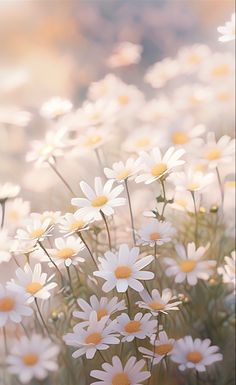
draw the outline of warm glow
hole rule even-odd
[[[221,155],[221,151],[217,148],[213,148],[209,150],[206,155],[206,159],[209,160],[214,160],[219,159]]]
[[[172,351],[173,347],[173,345],[168,343],[165,344],[157,345],[154,350],[157,355],[165,355]]]
[[[44,233],[44,229],[38,228],[40,229],[35,229],[35,230],[31,232],[31,238],[40,238]]]
[[[75,250],[71,248],[68,247],[67,249],[67,247],[57,251],[57,257],[64,259],[70,258],[75,254]]]
[[[154,241],[160,239],[161,237],[160,233],[156,232],[154,232],[150,234],[150,240]]]
[[[125,169],[119,173],[116,178],[118,180],[126,179],[130,174],[130,171],[129,170],[125,170]]]
[[[172,142],[177,145],[181,145],[187,143],[188,141],[188,136],[185,132],[181,131],[177,131],[172,134]]]

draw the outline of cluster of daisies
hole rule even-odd
[[[214,53],[204,44],[180,49],[175,59],[167,58],[153,65],[143,79],[154,88],[162,89],[162,93],[148,101],[138,88],[111,74],[89,86],[88,99],[76,110],[71,101],[57,97],[45,102],[40,110],[48,130],[43,141],[34,141],[25,159],[58,178],[57,191],[64,196],[58,210],[35,212],[37,205],[19,198],[20,186],[10,183],[0,184],[0,203],[2,211],[0,237],[0,270],[1,274],[0,295],[0,334],[1,378],[4,384],[37,383],[49,378],[48,384],[85,385],[150,385],[185,382],[214,384],[230,383],[230,378],[218,376],[216,362],[221,361],[226,348],[225,339],[232,340],[233,308],[235,289],[234,216],[234,196],[235,192],[234,165],[235,140],[231,136],[233,116],[233,89],[232,85],[233,53]],[[140,61],[142,47],[126,42],[119,45],[108,60],[110,68],[131,65]],[[232,41],[234,17],[223,27],[219,27],[220,41]],[[72,173],[60,171],[64,163],[71,164]],[[178,86],[178,78],[185,75],[187,79],[186,85]],[[176,85],[168,92],[169,83],[174,80]],[[219,125],[218,119],[227,111],[226,115]]]

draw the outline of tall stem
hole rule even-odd
[[[195,218],[195,243],[197,247],[198,244],[198,214],[196,205],[196,201],[194,191],[191,191],[191,193],[193,201],[194,206]]]
[[[6,333],[6,329],[4,325],[2,329],[3,333],[4,345],[5,353],[6,357],[8,353],[7,338]]]
[[[40,310],[38,303],[37,298],[34,298],[37,310],[43,325],[50,339],[51,339],[49,331],[45,321],[44,320],[44,319]]]
[[[48,163],[52,169],[64,184],[73,196],[76,196],[74,192],[67,181],[64,178],[54,165],[52,163],[48,162]]]
[[[95,151],[95,153],[99,166],[102,176],[104,177],[104,169],[101,159],[99,152],[99,151],[97,148],[93,151]]]
[[[61,272],[56,264],[50,256],[48,252],[41,242],[39,240],[38,243],[41,248],[45,253],[49,259],[50,261],[56,269],[58,272],[61,278],[61,279],[63,283],[63,276]]]
[[[98,267],[98,265],[92,253],[92,252],[89,247],[87,243],[81,233],[80,231],[78,234],[78,235],[85,246],[91,257],[94,263],[98,270],[99,270]]]
[[[101,211],[103,210],[100,210],[101,215],[104,221],[107,233],[109,246],[110,250],[112,249],[111,240],[111,238],[108,225],[105,214]]]
[[[135,232],[134,226],[134,222],[132,210],[131,202],[128,186],[128,178],[126,178],[125,181],[125,187],[127,196],[128,204],[129,208],[130,216],[132,231],[133,241],[134,245],[136,245]]]
[[[224,192],[221,179],[220,174],[218,167],[216,167],[216,171],[218,182],[221,195],[221,200],[223,205],[224,199]]]
[[[76,296],[74,292],[72,279],[71,278],[70,270],[69,266],[66,266],[67,274],[68,274],[69,284],[72,294],[74,299],[76,300]]]
[[[162,187],[163,195],[164,203],[163,201],[163,206],[161,214],[161,221],[164,221],[165,217],[164,219],[164,212],[166,207],[168,203],[166,197],[166,193],[164,181],[161,177],[160,182]]]
[[[5,213],[5,207],[6,199],[2,200],[1,203],[2,214],[1,223],[1,227],[2,229],[4,225]]]

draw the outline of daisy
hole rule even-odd
[[[234,71],[235,73],[234,65],[235,67],[234,59],[234,55],[231,53],[227,53],[225,52],[219,53],[218,52],[211,55],[202,67],[199,75],[200,79],[215,86],[217,84],[227,83],[231,84],[231,83],[234,78]]]
[[[235,264],[235,251],[233,251],[230,257],[228,256],[224,257],[225,263],[225,265],[218,268],[217,270],[218,274],[222,275],[223,281],[223,282],[233,284],[235,287],[235,277],[236,273]]]
[[[50,223],[50,226],[57,224],[61,216],[61,212],[59,211],[46,211],[42,213],[31,213],[32,218],[37,218],[41,220],[45,220],[48,219],[50,220],[49,225]]]
[[[235,14],[234,12],[231,16],[231,20],[226,22],[224,26],[219,26],[217,29],[219,33],[223,35],[224,36],[220,36],[218,40],[222,42],[226,42],[230,41],[235,40],[236,29],[235,24]]]
[[[156,88],[160,88],[164,86],[167,82],[168,81],[175,78],[176,77],[180,74],[180,67],[178,61],[173,59],[167,58],[165,58],[165,59],[161,61],[156,63],[148,69],[144,79],[148,83],[153,87]]]
[[[7,125],[12,125],[16,126],[23,127],[27,126],[31,120],[32,115],[28,111],[22,110],[17,107],[11,106],[5,106],[0,108],[0,124]]]
[[[102,219],[101,212],[108,216],[114,214],[114,207],[116,207],[124,205],[126,201],[125,198],[118,198],[124,188],[123,186],[118,186],[113,189],[112,188],[114,180],[110,180],[106,182],[104,186],[103,186],[101,177],[96,177],[94,184],[94,190],[85,182],[82,181],[80,184],[81,189],[86,197],[87,198],[73,198],[71,201],[72,205],[79,206],[77,213],[83,215],[86,220],[98,220]]]
[[[73,333],[66,334],[63,338],[66,344],[78,348],[72,355],[73,358],[78,358],[85,354],[87,359],[92,359],[94,356],[97,350],[105,350],[109,348],[109,345],[118,344],[121,342],[114,333],[116,330],[116,321],[111,321],[108,325],[107,323],[108,317],[102,317],[99,321],[95,311],[90,314],[88,329],[87,327],[86,331],[79,323],[73,329]]]
[[[201,191],[203,191],[215,182],[215,177],[214,173],[202,173],[204,172],[194,170],[192,167],[188,167],[184,172],[181,172],[173,174],[170,178],[171,180],[175,185],[177,191],[203,192]]]
[[[133,133],[127,137],[127,139],[123,142],[122,147],[125,151],[139,154],[140,152],[144,151],[148,151],[152,149],[153,147],[158,146],[163,144],[161,143],[165,143],[163,139],[164,136],[162,132],[154,130],[151,126],[145,125],[146,126],[141,126],[137,132]]]
[[[180,146],[186,148],[195,143],[197,138],[202,135],[205,131],[205,127],[203,124],[199,124],[195,125],[192,119],[187,118],[183,121],[180,121],[170,127],[169,134],[169,141],[170,145],[176,146]]]
[[[215,136],[214,132],[209,132],[206,141],[202,143],[201,150],[201,156],[204,162],[208,164],[209,168],[214,168],[221,164],[229,163],[233,160],[233,156],[235,152],[235,140],[231,138],[227,135],[222,136],[217,142]]]
[[[8,231],[6,230],[1,229],[0,232],[0,264],[3,262],[9,262],[11,258],[12,241],[10,239],[8,235]]]
[[[188,47],[184,47],[179,50],[177,58],[181,68],[181,72],[184,73],[192,73],[198,71],[199,71],[200,66],[204,64],[205,60],[209,57],[211,53],[209,48],[205,45],[198,44]]]
[[[123,337],[121,341],[126,342],[124,341],[130,342],[134,340],[134,338],[143,339],[150,336],[156,332],[157,324],[157,320],[149,320],[152,316],[151,314],[147,314],[143,315],[142,313],[137,313],[134,318],[135,319],[130,319],[129,314],[123,313],[117,317],[117,330]]]
[[[44,380],[48,375],[49,371],[58,371],[57,357],[59,352],[59,347],[52,343],[49,338],[44,338],[40,335],[34,333],[30,338],[23,336],[18,340],[14,344],[7,358],[8,368],[9,372],[18,376],[21,383],[28,383],[34,378],[40,380]]]
[[[139,293],[142,300],[135,303],[142,309],[146,309],[150,311],[155,316],[156,316],[160,313],[162,313],[167,314],[169,311],[174,310],[179,310],[178,305],[181,304],[181,301],[174,301],[178,298],[177,297],[173,295],[170,289],[166,288],[160,293],[157,289],[153,289],[150,295],[146,290],[145,290]]]
[[[110,124],[114,122],[116,118],[118,107],[116,103],[112,100],[108,101],[104,99],[97,99],[94,103],[87,101],[84,102],[81,108],[76,111],[77,126],[82,127],[82,128],[87,126],[90,127],[103,124]]]
[[[167,356],[171,355],[174,347],[175,341],[175,340],[171,338],[169,339],[165,331],[160,331],[157,338],[157,336],[155,336],[155,340],[154,340],[152,345],[153,345],[151,349],[148,349],[143,347],[139,347],[139,351],[143,354],[145,358],[152,360],[152,365],[154,365],[158,364],[161,360]]]
[[[97,320],[100,321],[103,317],[107,316],[111,317],[111,315],[126,309],[125,300],[118,301],[118,297],[114,297],[110,300],[105,297],[101,297],[99,300],[97,296],[93,295],[90,298],[90,304],[81,298],[76,301],[82,310],[83,311],[74,311],[73,314],[74,317],[84,320],[84,322],[79,325],[87,326],[89,323],[89,319],[92,312],[95,311],[97,315]]]
[[[65,233],[67,236],[88,229],[90,221],[88,221],[84,219],[84,215],[82,215],[77,212],[78,213],[67,213],[59,219],[58,223],[59,225],[59,229],[61,233]]]
[[[16,238],[20,240],[27,240],[29,241],[34,240],[35,242],[42,241],[47,237],[50,236],[50,232],[52,231],[52,226],[50,226],[50,219],[46,219],[44,220],[38,217],[35,218],[32,214],[29,219],[26,222],[25,228],[23,229],[18,229],[17,231]]]
[[[89,375],[99,380],[90,384],[92,385],[140,385],[146,381],[152,374],[148,371],[142,371],[145,365],[145,361],[141,360],[137,361],[136,357],[132,356],[129,358],[124,367],[119,357],[115,355],[112,359],[112,364],[105,363],[101,365],[103,370],[92,370]]]
[[[187,244],[187,250],[185,250],[184,246],[180,244],[176,245],[177,259],[168,258],[164,258],[164,261],[168,267],[165,272],[167,276],[175,276],[175,282],[178,283],[184,282],[187,279],[188,284],[192,286],[196,285],[199,278],[200,279],[207,280],[211,274],[213,269],[216,265],[216,261],[212,260],[203,260],[202,258],[209,246],[203,247],[196,248],[195,244],[193,242]]]
[[[3,327],[9,320],[15,323],[19,323],[22,321],[22,317],[27,316],[31,316],[33,312],[31,308],[27,306],[26,302],[28,297],[26,294],[21,291],[17,291],[11,282],[8,282],[6,287],[0,284],[0,327]]]
[[[53,97],[43,104],[40,110],[40,113],[44,118],[53,119],[57,118],[70,112],[73,106],[73,105],[70,100],[61,98],[59,97]]]
[[[124,182],[125,179],[133,179],[135,174],[139,171],[140,167],[140,160],[138,159],[128,158],[126,162],[125,163],[121,161],[113,163],[111,170],[110,168],[104,168],[104,172],[107,178],[110,179],[114,179],[118,182]]]
[[[14,198],[19,194],[20,190],[20,186],[7,182],[8,183],[1,184],[0,187],[0,202],[6,201],[8,199]]]
[[[174,195],[174,200],[171,206],[172,209],[180,210],[181,211],[194,213],[195,211],[193,200],[191,194],[189,194],[189,191],[176,191]],[[199,194],[195,196],[195,202],[197,210],[199,210],[200,202],[200,196]]]
[[[129,42],[122,42],[115,46],[114,50],[112,54],[108,59],[107,64],[110,68],[115,68],[125,66],[129,66],[129,65],[138,63],[140,61],[142,50],[142,46]]]
[[[6,222],[12,227],[16,227],[20,225],[28,216],[30,212],[30,203],[29,201],[25,201],[21,198],[15,198],[14,200],[7,202],[6,209]]]
[[[33,302],[34,298],[37,298],[45,300],[51,297],[50,291],[56,287],[57,283],[51,281],[53,277],[48,278],[46,273],[42,273],[41,264],[37,263],[32,270],[29,264],[27,263],[22,270],[20,267],[16,271],[17,280],[12,280],[16,289],[22,290],[29,296],[28,303]]]
[[[58,266],[62,264],[63,264],[67,267],[69,267],[72,263],[72,265],[76,265],[80,262],[84,262],[86,260],[78,255],[85,247],[81,240],[78,238],[73,237],[75,236],[70,236],[66,238],[57,238],[55,239],[55,243],[56,249],[52,250],[52,255],[55,262]]]
[[[136,183],[145,182],[145,184],[149,184],[163,177],[172,172],[174,168],[181,165],[185,163],[185,161],[179,158],[185,153],[185,149],[180,149],[175,151],[174,147],[170,147],[162,157],[161,150],[157,147],[155,147],[150,154],[143,152],[141,153],[140,158],[142,163],[142,167],[143,173],[135,178]]]
[[[198,338],[194,339],[190,336],[185,336],[185,337],[176,341],[174,348],[171,355],[171,360],[179,364],[179,370],[183,371],[189,368],[194,369],[199,372],[203,372],[206,371],[206,367],[217,361],[221,361],[223,358],[222,354],[218,353],[219,349],[217,346],[210,346],[211,342],[210,339],[201,340]]]
[[[102,288],[103,292],[108,292],[115,288],[116,288],[118,292],[126,292],[129,286],[136,291],[140,292],[144,289],[143,284],[138,280],[149,280],[154,278],[154,273],[147,271],[142,271],[143,268],[148,265],[153,261],[154,257],[150,255],[139,259],[139,247],[134,247],[130,251],[128,245],[122,244],[119,249],[119,253],[115,254],[113,252],[109,251],[105,253],[104,258],[99,258],[100,263],[101,263],[99,271],[95,271],[94,274],[95,276],[100,277],[106,280]]]
[[[99,148],[111,140],[111,134],[107,127],[91,127],[83,133],[76,139],[75,144],[76,144],[74,149],[72,155],[81,155],[81,153],[85,153],[91,150],[95,150]]]
[[[140,244],[153,246],[158,245],[162,245],[167,242],[171,241],[176,232],[175,228],[172,226],[170,222],[166,222],[164,221],[162,222],[155,219],[149,222],[149,223],[142,225],[141,229],[137,232],[137,234],[139,238],[139,242]]]
[[[176,112],[175,111],[173,104],[165,95],[162,95],[157,98],[152,99],[146,102],[141,110],[139,114],[139,118],[144,122],[149,123],[156,123],[160,121],[161,120],[165,120],[169,119],[174,116]]]

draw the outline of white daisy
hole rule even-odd
[[[12,248],[12,242],[9,237],[8,235],[8,231],[3,229],[1,229],[0,232],[0,264],[3,262],[9,262],[11,258],[11,252],[10,252]]]
[[[143,125],[145,126],[142,126],[136,131],[128,136],[124,142],[123,141],[122,147],[124,151],[135,153],[139,153],[143,151],[148,151],[155,147],[155,146],[159,146],[163,145],[164,142],[165,145],[164,135],[162,131],[160,130],[154,130],[152,126],[147,125]]]
[[[95,311],[90,314],[88,329],[84,329],[79,323],[73,329],[73,333],[66,334],[63,338],[66,344],[78,348],[72,355],[73,358],[77,358],[85,354],[87,359],[92,359],[94,356],[97,350],[105,350],[109,348],[109,345],[117,344],[121,343],[117,337],[117,334],[113,334],[116,330],[116,321],[111,321],[108,325],[107,323],[108,317],[102,317],[99,321],[97,318],[97,314]]]
[[[139,117],[143,122],[156,124],[158,122],[164,120],[162,121],[168,120],[175,115],[176,112],[174,108],[173,104],[170,99],[165,96],[167,95],[161,95],[157,98],[155,98],[150,100],[146,102],[139,113]],[[155,129],[155,133],[157,131],[159,134],[159,131]],[[145,150],[147,149],[142,149]]]
[[[215,136],[214,132],[209,132],[206,140],[202,145],[200,149],[201,157],[206,164],[211,168],[214,168],[221,164],[229,163],[233,160],[233,156],[235,152],[235,140],[231,138],[227,135],[222,136],[217,142]]]
[[[129,314],[123,313],[116,318],[117,322],[117,330],[123,337],[121,341],[126,342],[124,341],[130,342],[134,340],[134,338],[140,339],[144,339],[147,337],[149,337],[156,332],[157,324],[157,320],[149,320],[152,316],[150,313],[148,314],[137,313],[134,318],[135,319],[130,319]]]
[[[71,201],[72,205],[79,206],[77,213],[83,215],[86,220],[98,220],[102,219],[101,211],[107,216],[114,214],[114,207],[116,207],[124,205],[126,201],[125,198],[118,198],[124,188],[123,186],[118,186],[113,189],[112,188],[114,180],[109,180],[103,185],[100,177],[95,177],[94,190],[85,182],[82,181],[80,184],[81,189],[86,197],[87,198],[73,198]]]
[[[216,52],[209,56],[208,60],[205,61],[204,65],[200,69],[199,76],[201,80],[211,83],[215,86],[218,84],[228,83],[230,84],[234,79],[235,67],[235,63],[234,54],[230,52]]]
[[[88,230],[90,221],[84,220],[84,215],[82,215],[77,212],[78,213],[67,213],[59,219],[58,223],[60,232],[67,234],[65,235],[70,235],[74,233],[77,233],[83,230]]]
[[[141,291],[144,289],[143,285],[139,280],[149,280],[154,278],[154,273],[147,271],[142,271],[143,268],[148,265],[153,261],[154,257],[150,255],[139,259],[139,247],[134,247],[130,251],[128,245],[122,244],[119,249],[119,253],[115,254],[113,252],[109,251],[105,253],[104,258],[99,258],[100,263],[101,263],[99,271],[95,271],[94,275],[102,278],[107,281],[103,284],[102,290],[105,292],[110,292],[115,286],[118,292],[126,292],[129,286],[136,291]]]
[[[178,55],[178,61],[180,65],[182,73],[192,73],[198,71],[199,71],[199,67],[204,63],[211,53],[209,48],[207,47],[209,46],[199,44],[195,44],[195,45],[188,47],[184,47],[179,50]]]
[[[170,178],[171,182],[173,182],[175,186],[177,191],[203,192],[201,191],[203,191],[215,182],[215,174],[213,173],[202,173],[204,172],[194,170],[192,167],[188,167],[184,172],[180,172],[173,174]]]
[[[15,323],[19,323],[22,321],[22,317],[27,316],[31,316],[33,312],[32,310],[26,303],[28,296],[21,291],[17,291],[11,282],[8,282],[5,288],[0,283],[0,327],[4,326],[9,320]]]
[[[101,297],[99,300],[96,295],[92,295],[90,298],[90,303],[86,302],[84,299],[80,298],[77,300],[78,304],[82,310],[83,311],[75,311],[73,312],[73,316],[83,320],[85,321],[79,324],[85,326],[89,325],[89,319],[92,312],[95,311],[97,315],[97,321],[101,320],[104,316],[108,316],[111,317],[111,315],[126,309],[125,301],[124,300],[118,301],[118,297],[114,297],[110,300],[105,297]]]
[[[222,275],[223,281],[223,282],[232,284],[235,286],[236,271],[235,264],[235,251],[232,251],[231,256],[227,256],[223,259],[225,260],[225,265],[217,268],[219,269],[217,269],[218,274]]]
[[[101,365],[103,370],[92,370],[89,375],[99,380],[90,384],[92,385],[140,385],[146,381],[152,374],[148,371],[142,371],[145,365],[145,361],[141,360],[137,361],[136,357],[132,356],[130,357],[124,367],[119,357],[115,355],[112,359],[112,364],[105,363]]]
[[[104,124],[110,124],[115,121],[118,109],[117,103],[111,100],[109,101],[105,99],[99,99],[94,102],[85,101],[81,107],[76,112],[76,118],[77,126],[84,128],[84,127],[89,126],[87,127],[94,126]]]
[[[224,26],[219,26],[217,29],[220,34],[222,34],[222,36],[220,36],[218,40],[222,42],[226,42],[230,41],[235,40],[236,33],[235,20],[235,14],[234,12],[231,16],[231,17],[230,21],[227,21]]]
[[[127,42],[122,42],[115,46],[114,50],[112,54],[108,59],[107,61],[107,65],[112,68],[127,66],[138,63],[140,61],[142,50],[142,46],[129,42],[125,41]]]
[[[164,221],[162,222],[155,219],[153,220],[152,220],[148,223],[143,225],[137,233],[138,237],[139,237],[138,241],[140,244],[154,246],[155,244],[160,246],[167,242],[171,241],[171,240],[176,233],[175,229],[170,222],[166,222]]]
[[[168,337],[165,331],[160,331],[153,341],[152,347],[153,348],[149,349],[143,347],[139,347],[139,351],[143,354],[145,358],[152,360],[152,365],[154,365],[158,364],[161,360],[167,356],[171,355],[174,347],[175,341],[174,339]]]
[[[51,235],[50,233],[52,229],[52,226],[50,226],[50,219],[45,219],[45,220],[37,216],[35,219],[34,215],[31,215],[29,219],[25,222],[25,228],[23,229],[18,229],[17,231],[16,238],[20,240],[27,241],[35,240],[35,244],[38,241],[42,241],[47,237]]]
[[[190,212],[194,213],[195,211],[193,200],[191,194],[189,194],[189,191],[176,191],[174,195],[174,201],[171,206],[172,209],[180,210],[181,211]],[[197,210],[199,209],[200,203],[200,196],[199,194],[195,196],[195,201]]]
[[[161,313],[167,314],[169,311],[174,310],[179,310],[178,305],[181,304],[181,301],[176,301],[177,297],[173,295],[170,289],[166,288],[160,293],[157,289],[153,289],[150,295],[147,290],[145,290],[139,293],[142,300],[135,303],[142,309],[146,309],[150,311],[155,316]]]
[[[112,168],[104,168],[104,172],[107,178],[110,179],[114,179],[118,182],[124,182],[125,179],[133,179],[135,174],[139,171],[140,167],[140,160],[138,159],[128,158],[126,162],[125,163],[121,161],[117,162],[115,162],[112,166]]]
[[[79,255],[79,254],[85,247],[81,240],[78,238],[73,237],[75,236],[70,236],[66,238],[56,238],[55,240],[55,244],[56,248],[52,252],[52,256],[56,264],[59,266],[63,264],[68,267],[72,264],[72,265],[76,265],[80,262],[84,262],[86,260]]]
[[[161,61],[156,63],[148,69],[144,78],[147,83],[151,84],[152,87],[156,88],[160,88],[164,86],[167,82],[168,81],[174,78],[180,74],[181,67],[179,65],[178,61],[173,59],[167,58],[165,58],[165,59]]]
[[[177,259],[168,258],[164,258],[164,262],[169,266],[165,272],[167,276],[175,276],[175,282],[180,283],[187,280],[188,284],[192,286],[196,285],[199,278],[200,279],[207,280],[211,274],[213,269],[216,264],[216,260],[204,260],[202,259],[209,246],[203,247],[203,246],[196,248],[196,246],[193,242],[187,244],[187,251],[184,246],[180,244],[176,245]]]
[[[57,283],[53,282],[49,282],[52,280],[53,276],[49,278],[47,277],[47,273],[42,273],[42,269],[41,264],[37,263],[32,270],[28,262],[24,267],[24,269],[18,268],[16,271],[17,280],[12,280],[16,289],[22,290],[29,296],[28,303],[30,303],[36,298],[42,299],[44,300],[49,299],[51,295],[50,291],[56,287]]]
[[[188,368],[194,369],[199,372],[203,372],[206,371],[206,367],[214,363],[214,362],[221,361],[223,358],[222,354],[218,353],[219,349],[217,346],[210,346],[211,342],[210,339],[201,340],[198,338],[194,339],[190,336],[185,336],[185,337],[176,341],[174,348],[171,355],[171,360],[177,363],[180,370],[182,371]]]
[[[180,149],[175,151],[174,147],[170,147],[166,153],[162,156],[160,149],[156,146],[149,154],[143,151],[140,156],[142,164],[143,174],[141,170],[141,175],[137,176],[135,180],[138,183],[145,182],[145,184],[149,184],[167,175],[172,172],[174,168],[181,165],[185,163],[185,161],[179,158],[185,153],[185,149]]]
[[[54,119],[66,114],[70,112],[73,106],[73,105],[70,100],[61,98],[59,97],[54,97],[43,103],[43,104],[40,110],[40,114],[44,117],[50,119]]]
[[[196,125],[192,119],[187,117],[187,118],[177,121],[176,124],[172,124],[168,131],[168,141],[170,145],[176,146],[180,146],[183,148],[188,148],[193,145],[196,141],[198,137],[199,137],[204,133],[206,128],[203,124],[198,124]]]
[[[41,337],[43,336],[34,334],[29,338],[23,336],[18,340],[14,344],[7,358],[8,368],[9,372],[13,374],[18,376],[21,383],[26,383],[30,382],[34,378],[40,380],[44,380],[48,375],[49,371],[58,371],[57,357],[59,352],[59,347],[52,343],[50,339]]]
[[[83,133],[78,136],[78,139],[75,140],[75,147],[72,151],[72,156],[77,156],[75,155],[82,156],[80,155],[89,151],[98,149],[106,143],[110,141],[112,137],[110,130],[106,127],[91,127]]]
[[[29,201],[25,201],[21,198],[15,198],[14,200],[10,201],[7,202],[6,207],[6,222],[11,228],[14,227],[14,228],[21,225],[23,221],[27,218],[30,212],[30,203]]]
[[[0,202],[2,201],[6,201],[7,199],[14,198],[19,194],[20,190],[20,186],[7,182],[8,183],[1,184],[0,187]]]

